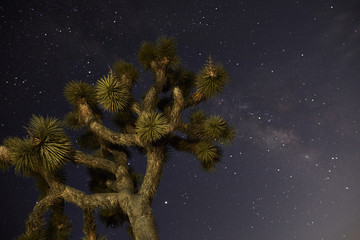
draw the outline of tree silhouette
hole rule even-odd
[[[229,77],[222,65],[213,63],[211,57],[199,73],[195,74],[180,67],[174,39],[167,37],[159,37],[155,43],[149,42],[142,43],[137,57],[143,66],[154,74],[154,82],[141,99],[137,101],[131,92],[133,85],[139,78],[139,72],[133,65],[121,60],[115,63],[107,75],[98,80],[95,86],[81,81],[72,81],[65,86],[65,96],[73,110],[61,121],[55,118],[33,115],[26,130],[28,134],[24,139],[13,137],[5,139],[0,149],[0,163],[3,170],[14,166],[16,173],[35,178],[40,192],[39,200],[26,222],[26,230],[18,239],[69,239],[71,226],[64,212],[64,202],[72,203],[82,209],[84,222],[83,231],[87,240],[104,239],[96,232],[95,210],[99,213],[101,221],[108,225],[117,226],[129,221],[129,233],[136,239],[158,239],[157,232],[151,206],[159,184],[168,148],[189,152],[196,156],[205,170],[212,170],[221,156],[220,144],[231,142],[236,132],[219,115],[207,116],[203,111],[195,109],[198,104],[220,93]],[[87,166],[90,175],[89,184],[92,194],[87,194],[65,184],[64,165],[70,163]],[[146,171],[142,176],[129,167],[128,160],[131,151],[138,151],[145,155],[147,163]],[[78,141],[82,151],[74,149],[62,126],[75,130],[82,131]],[[103,120],[103,111],[109,112],[120,130],[114,131],[105,126]],[[182,115],[185,108],[191,108],[188,121],[183,121]],[[51,212],[48,218],[43,215],[47,212]]]

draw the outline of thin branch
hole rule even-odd
[[[178,126],[181,121],[181,113],[184,108],[185,104],[182,94],[182,93],[179,87],[175,87],[173,91],[174,104],[173,105],[171,111],[170,119],[170,123],[171,127],[170,132],[173,132]]]
[[[96,240],[97,238],[96,224],[95,219],[94,210],[93,210],[89,208],[84,208],[83,211],[83,220],[84,222],[83,231],[85,235],[87,240]]]
[[[40,232],[45,223],[44,220],[44,215],[47,210],[60,198],[60,196],[55,194],[50,194],[42,199],[34,206],[33,210],[30,214],[26,223],[26,230],[25,235],[30,236],[35,235]]]
[[[136,134],[124,134],[115,132],[107,128],[96,118],[88,104],[83,102],[84,103],[79,104],[79,108],[80,116],[81,120],[88,126],[90,130],[98,136],[107,141],[114,144],[129,146],[142,146],[142,144],[139,138]]]

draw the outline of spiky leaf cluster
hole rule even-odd
[[[40,163],[39,157],[34,149],[33,145],[29,138],[23,139],[18,138],[14,137],[16,138],[9,138],[4,141],[4,145],[9,148],[9,149],[11,153],[11,158],[13,159],[15,167],[15,172],[19,174],[21,173],[27,176],[31,175],[31,174],[39,168],[41,164]]]
[[[51,171],[55,171],[61,168],[68,160],[72,151],[71,144],[68,138],[60,126],[60,122],[58,119],[54,118],[38,116],[33,115],[28,128],[27,129],[30,135],[30,136],[24,139],[12,138],[7,139],[4,143],[10,150],[12,159],[14,160],[15,166],[15,171],[27,175],[40,170]]]
[[[225,84],[228,80],[228,75],[226,72],[224,67],[220,64],[215,64],[215,66],[212,62],[211,57],[209,57],[209,61],[208,62],[205,66],[199,73],[197,76],[195,85],[197,89],[196,94],[197,100],[207,99],[212,97],[221,92]]]
[[[42,230],[43,231],[39,231],[35,233],[30,233],[32,234],[28,235],[25,233],[21,235],[16,239],[19,240],[48,240],[48,239],[46,231]]]
[[[201,124],[206,120],[206,116],[204,111],[200,110],[195,110],[190,113],[190,123],[193,124]]]
[[[218,139],[223,142],[230,142],[234,139],[235,135],[235,133],[234,129],[228,126],[225,120],[224,120],[219,116],[215,115],[204,121],[203,126],[203,133],[207,136],[214,140]]]
[[[56,170],[63,166],[69,158],[72,150],[70,141],[69,139],[61,127],[61,123],[57,118],[37,116],[33,115],[32,119],[30,121],[29,127],[28,129],[31,135],[32,141],[35,141],[36,145],[34,147],[36,151],[39,155],[42,162],[42,166],[46,169],[51,171]]]
[[[137,81],[139,78],[139,74],[138,70],[133,66],[135,65],[126,62],[122,60],[116,61],[113,67],[114,74],[118,79],[122,79],[122,76],[124,76],[128,79],[132,81],[130,82]]]
[[[70,128],[68,129],[76,130],[80,129],[83,125],[80,122],[79,118],[79,114],[76,112],[69,112],[64,118],[63,122],[64,122],[65,127]]]
[[[200,160],[201,164],[205,170],[210,170],[214,168],[216,162],[220,160],[221,154],[220,149],[214,145],[210,142],[206,141],[199,141],[195,146],[193,151],[197,158]]]
[[[164,115],[163,113],[157,112],[152,112],[150,113],[146,113],[140,116],[137,122],[136,123],[136,131],[137,133],[144,142],[154,142],[160,139],[165,136],[168,131],[169,126],[168,121]]]
[[[178,59],[176,51],[176,44],[175,39],[164,36],[157,39],[156,44],[149,42],[143,42],[138,53],[138,58],[141,64],[147,69],[152,69],[154,63],[161,66],[164,66],[168,64],[178,64]]]
[[[65,88],[64,94],[66,98],[73,106],[77,107],[80,102],[84,100],[91,106],[95,106],[96,104],[96,94],[95,90],[93,86],[87,83],[80,81],[72,81],[66,85]]]
[[[124,109],[128,104],[130,99],[130,95],[128,90],[125,84],[120,82],[119,80],[114,77],[112,73],[111,73],[106,76],[102,77],[97,83],[96,88],[96,93],[98,101],[101,107],[102,107],[106,110],[111,112],[116,113]]]

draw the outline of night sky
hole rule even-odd
[[[224,146],[223,158],[214,172],[206,173],[193,155],[172,151],[171,159],[165,166],[161,183],[153,203],[153,210],[161,239],[290,240],[356,240],[360,238],[360,1],[322,0],[230,1],[160,0],[88,1],[27,1],[5,0],[0,3],[0,141],[9,136],[26,136],[25,128],[32,114],[63,118],[71,109],[63,94],[64,85],[73,79],[94,83],[109,71],[109,67],[120,58],[141,67],[137,60],[137,52],[142,41],[154,41],[158,36],[167,35],[175,38],[182,66],[197,73],[210,55],[227,69],[230,79],[222,94],[201,105],[207,114],[219,113],[236,128],[237,137],[232,145]],[[38,192],[32,179],[15,175],[12,170],[0,173],[0,239],[12,239],[24,231],[24,223],[37,200]],[[70,165],[66,167],[68,184],[88,192],[86,169]],[[82,212],[71,204],[65,206],[73,225],[72,239],[82,238]],[[107,235],[109,239],[128,239],[123,228],[111,229],[99,224],[98,228],[100,235]],[[142,69],[140,79],[133,91],[138,98],[149,87],[152,77]],[[145,158],[135,154],[129,163],[143,170]],[[76,134],[69,132],[74,140]]]

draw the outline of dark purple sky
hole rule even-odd
[[[360,240],[360,55],[360,2],[355,0],[341,1],[303,1],[299,0],[255,1],[173,1],[124,1],[14,1],[6,0],[0,3],[0,141],[7,136],[25,136],[25,128],[32,113],[62,118],[70,109],[63,96],[63,88],[68,81],[79,80],[94,83],[108,72],[109,67],[120,58],[138,65],[136,54],[142,40],[155,40],[158,36],[167,35],[175,37],[178,43],[178,54],[184,67],[196,72],[203,66],[209,54],[227,69],[231,80],[222,93],[202,106],[208,114],[219,113],[237,128],[237,138],[233,145],[224,147],[224,155],[215,172],[205,173],[192,155],[174,152],[163,173],[163,178],[153,205],[154,212],[161,239],[181,239],[304,240]],[[24,230],[24,223],[37,198],[37,191],[32,179],[16,176],[13,170],[1,174],[0,235],[2,239],[12,239]],[[70,166],[66,168],[69,184],[86,190],[86,169]],[[66,208],[74,227],[72,238],[79,239],[83,236],[81,211],[68,204]],[[99,232],[110,240],[128,236],[123,229],[107,229],[99,224]],[[151,77],[142,70],[142,78],[133,90],[139,98],[149,85]],[[144,158],[135,154],[130,163],[141,168]]]

